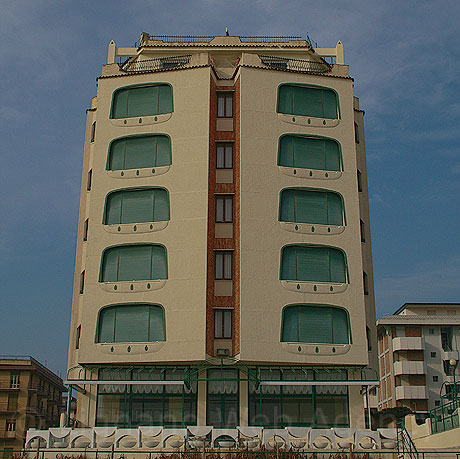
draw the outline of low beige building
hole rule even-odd
[[[339,41],[335,48],[316,48],[300,37],[160,37],[143,34],[136,48],[119,48],[112,42],[87,117],[69,352],[68,383],[79,392],[77,412],[78,426],[212,426],[217,429],[244,426],[279,427],[296,426],[364,428],[366,415],[363,400],[367,388],[378,379],[369,367],[377,368],[375,314],[363,118]]]
[[[62,401],[62,392],[66,391],[61,378],[31,357],[27,356],[20,356],[9,355],[0,357],[0,450],[5,458],[15,452],[19,452],[24,445],[27,428],[45,429],[59,425]]]

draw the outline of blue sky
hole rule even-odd
[[[107,46],[112,39],[120,46],[133,46],[142,31],[154,34],[223,35],[227,25],[232,35],[308,35],[322,47],[334,47],[338,39],[344,43],[346,61],[355,80],[355,91],[366,114],[365,119],[377,316],[389,314],[404,302],[417,301],[451,302],[460,301],[459,201],[460,191],[460,49],[458,45],[458,25],[460,6],[459,1],[291,1],[287,0],[245,1],[198,0],[180,1],[16,0],[2,3],[0,19],[0,79],[2,90],[0,102],[1,159],[0,281],[1,293],[0,354],[31,354],[63,375],[66,365],[86,108],[96,93],[96,79],[107,56]]]

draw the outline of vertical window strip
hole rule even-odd
[[[85,275],[85,271],[84,269],[81,273],[80,278],[80,294],[82,294],[84,293]]]
[[[88,172],[87,179],[87,191],[90,191],[92,186],[92,170],[91,168]]]

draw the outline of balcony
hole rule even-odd
[[[14,431],[4,430],[0,430],[0,439],[8,440],[9,439],[16,439],[16,432]]]
[[[423,361],[400,361],[394,363],[394,375],[421,375],[426,374],[426,363]]]
[[[319,74],[331,72],[332,66],[324,61],[314,61],[303,59],[296,59],[279,57],[275,56],[259,55],[259,57],[264,65],[272,68],[284,70],[290,70],[303,72],[308,73],[315,73]]]
[[[141,60],[129,61],[122,66],[121,69],[122,70],[129,73],[148,72],[153,71],[168,70],[185,66],[187,64],[190,62],[191,55],[183,55],[181,56],[173,56]]]
[[[425,343],[423,338],[419,337],[397,337],[392,340],[393,351],[406,350],[425,350]]]
[[[444,351],[444,349],[441,353],[442,357],[442,360],[447,361],[454,360],[458,361],[459,359],[459,351],[455,350],[449,351]]]
[[[403,400],[422,399],[426,399],[428,398],[426,386],[397,386],[395,392],[397,400]]]
[[[18,408],[17,405],[8,405],[8,403],[4,403],[0,404],[0,413],[13,414],[17,413],[18,412]]]

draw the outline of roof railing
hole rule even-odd
[[[149,35],[148,38],[151,41],[159,41],[171,43],[179,42],[182,43],[210,43],[216,36],[183,35]],[[286,43],[290,41],[295,41],[304,40],[301,36],[236,36],[243,43]]]
[[[141,72],[145,71],[166,70],[175,68],[183,66],[189,63],[191,55],[183,55],[179,56],[173,56],[158,58],[149,59],[143,60],[139,60],[132,62],[128,61],[121,65],[121,70],[128,72]]]
[[[312,73],[329,73],[333,67],[324,61],[322,62],[312,61],[304,59],[298,59],[286,58],[274,56],[263,55],[259,55],[260,58],[263,64],[273,68],[281,69],[286,70],[292,70],[305,72]]]

